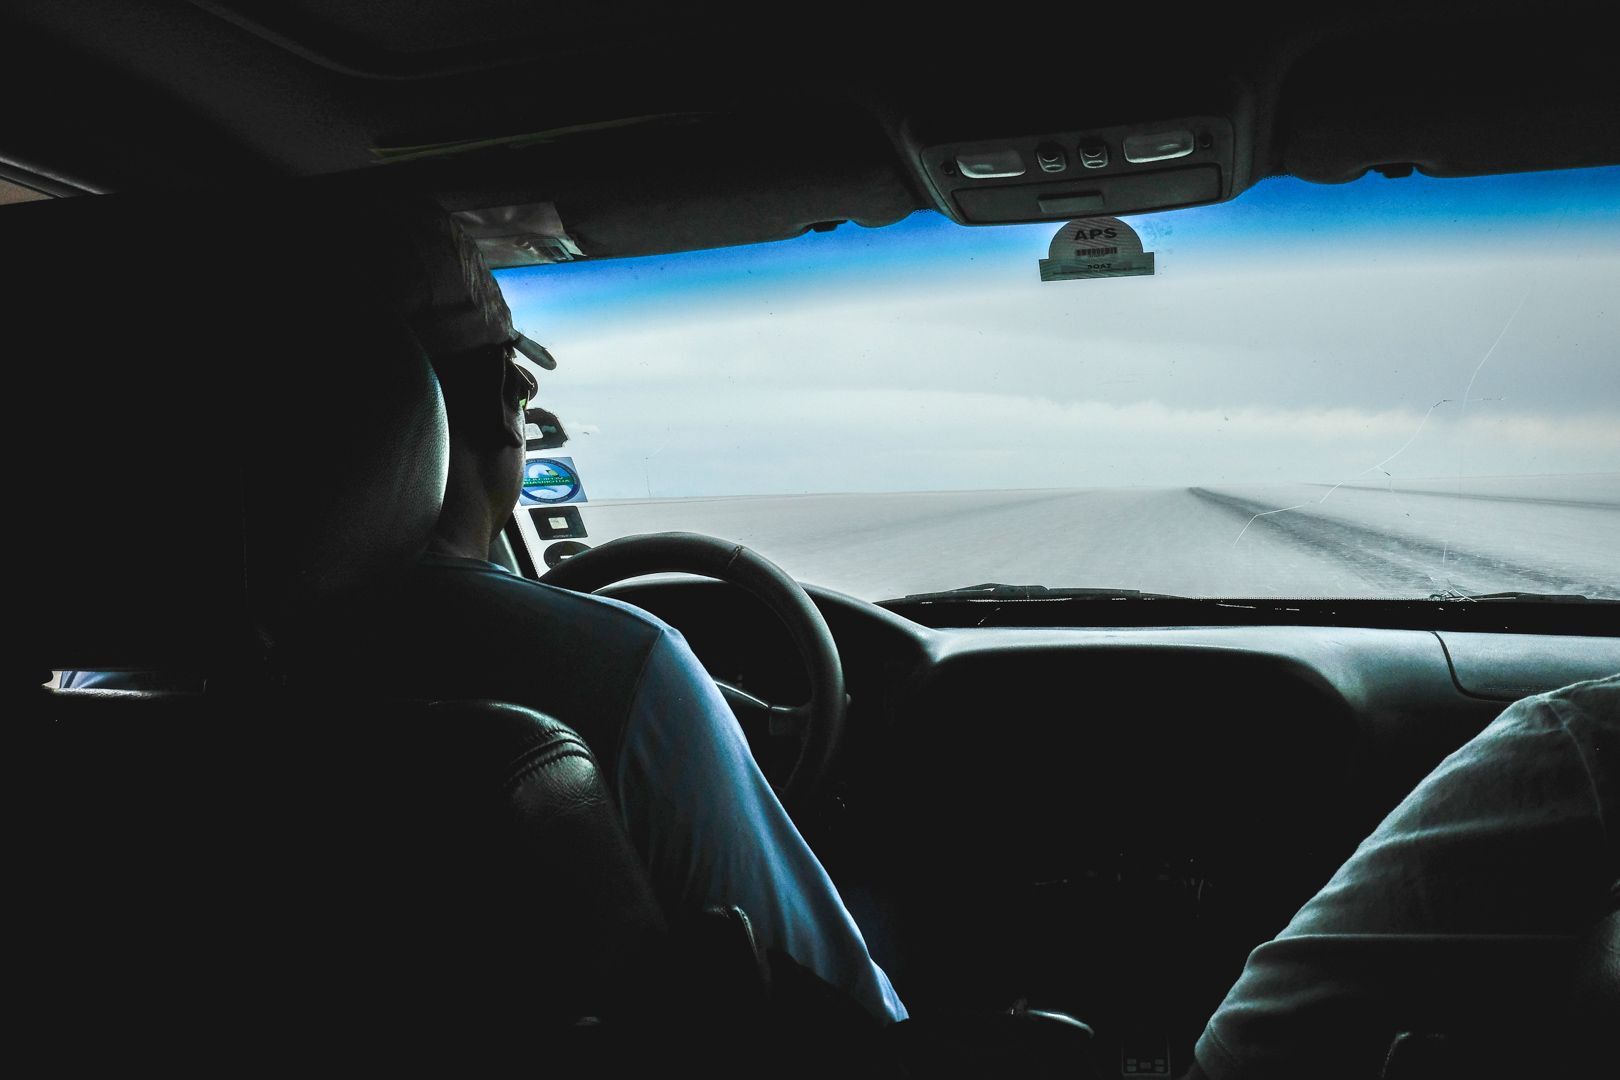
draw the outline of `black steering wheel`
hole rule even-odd
[[[841,663],[835,642],[822,615],[798,582],[770,561],[737,543],[697,533],[668,532],[622,537],[564,560],[540,578],[543,583],[582,592],[595,592],[615,582],[648,574],[676,572],[715,578],[736,585],[764,603],[786,626],[809,677],[810,700],[798,706],[774,705],[716,679],[717,687],[740,719],[746,712],[766,715],[772,735],[797,734],[802,744],[795,765],[778,793],[794,815],[811,808],[842,739],[847,702]]]

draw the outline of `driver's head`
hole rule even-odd
[[[477,483],[480,495],[503,520],[518,500],[521,489],[526,427],[525,411],[538,392],[535,378],[515,360],[513,346],[502,343],[477,346],[442,358],[434,356],[434,367],[439,373],[450,429],[452,462],[450,484]]]
[[[386,287],[399,301],[405,316],[432,363],[443,393],[450,430],[451,455],[449,479],[436,538],[440,547],[458,547],[465,554],[482,556],[517,502],[521,490],[526,424],[524,412],[537,394],[537,382],[525,363],[546,369],[556,366],[548,351],[515,330],[509,309],[479,250],[448,215],[429,202],[391,206],[389,246],[395,249],[384,270]]]

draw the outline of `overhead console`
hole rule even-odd
[[[962,224],[997,224],[1068,220],[1080,216],[1129,214],[1216,202],[1232,196],[1238,170],[1233,122],[1216,115],[1188,115],[1140,123],[1063,130],[1016,137],[930,144],[919,151],[921,169],[941,209]]]

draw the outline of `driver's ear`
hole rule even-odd
[[[458,366],[454,376],[456,393],[464,399],[452,408],[452,418],[464,421],[464,436],[476,445],[492,448],[521,447],[525,442],[525,426],[514,389],[511,362],[498,351],[481,350],[455,359]]]
[[[526,408],[531,402],[537,388],[531,378],[510,358],[503,363],[503,377],[500,395],[503,421],[503,446],[523,449],[527,442],[527,427]]]
[[[485,347],[448,356],[435,363],[445,397],[453,434],[471,446],[486,451],[507,448],[523,448],[526,444],[527,425],[522,405],[536,390],[533,380],[509,358],[504,349]]]

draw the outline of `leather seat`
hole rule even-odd
[[[460,1061],[525,1059],[538,1032],[609,1010],[620,977],[657,938],[659,923],[586,748],[570,731],[529,710],[491,703],[375,703],[336,711],[300,698],[252,701],[233,696],[88,692],[55,694],[11,747],[31,767],[18,785],[29,823],[20,842],[10,970],[23,1002],[12,1023],[64,1066],[218,1064],[338,1053],[371,1067],[445,1052]]]
[[[326,218],[320,202],[267,191],[250,198],[166,200],[113,196],[7,209],[0,225],[8,267],[6,328],[14,372],[26,376],[7,437],[11,461],[27,463],[19,505],[27,509],[16,617],[24,643],[8,660],[7,693],[20,827],[12,880],[13,1031],[62,1066],[138,1062],[190,1069],[343,1061],[421,1065],[436,1050],[469,1060],[532,1057],[534,1026],[595,1011],[664,926],[584,742],[554,719],[502,703],[391,700],[386,671],[352,671],[353,693],[318,696],[288,685],[276,662],[279,639],[311,606],[411,563],[425,542],[443,495],[447,448],[443,406],[427,361],[400,321],[367,287],[369,247],[350,216]],[[50,691],[40,684],[63,667],[199,672],[207,688],[196,695]]]

